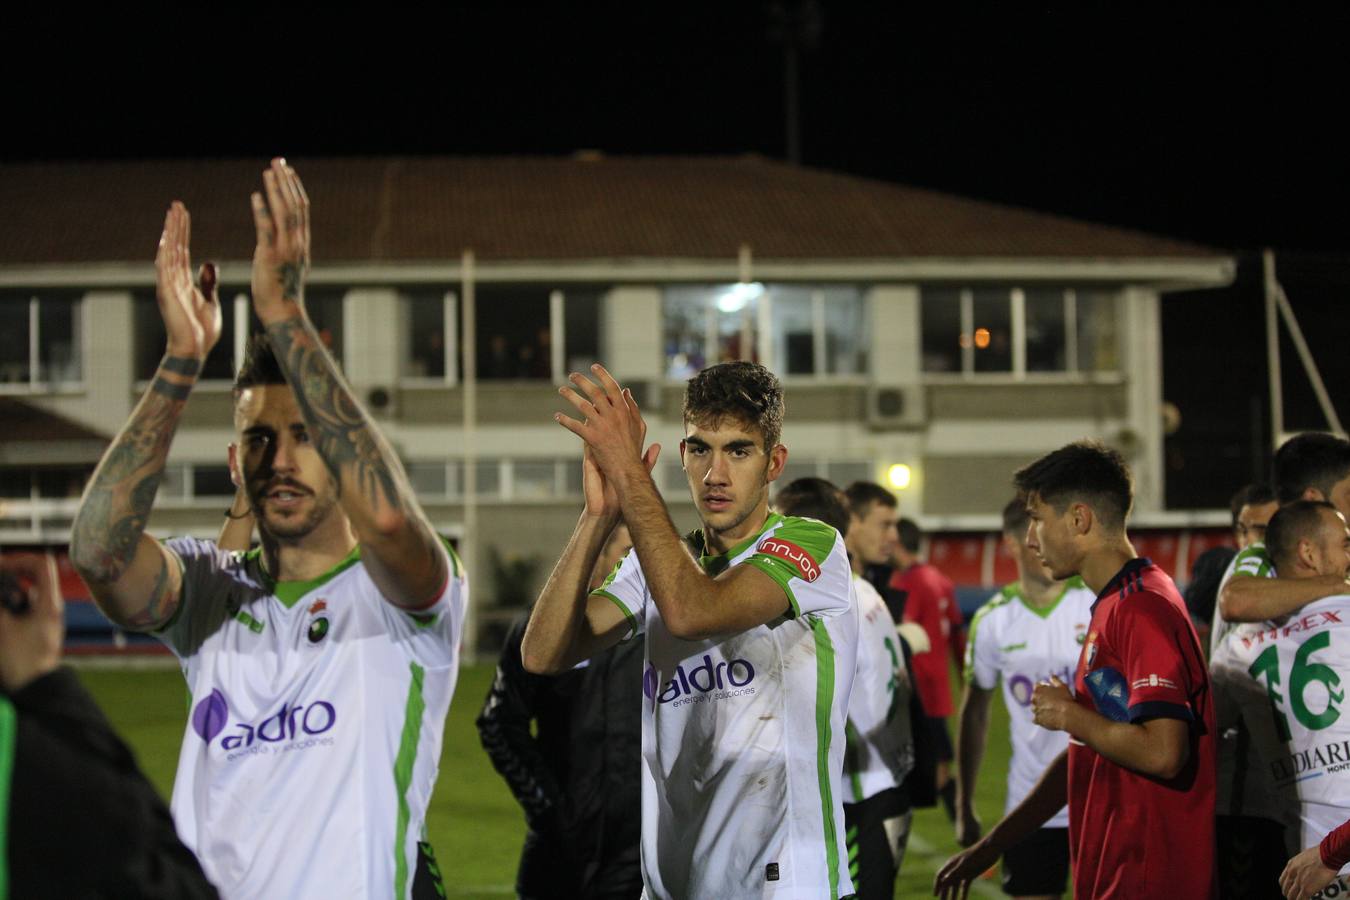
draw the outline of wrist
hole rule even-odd
[[[272,303],[260,304],[255,304],[255,312],[264,327],[295,320],[303,321],[307,318],[301,301],[283,298]]]

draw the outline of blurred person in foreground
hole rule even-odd
[[[1262,879],[1254,889],[1237,888],[1249,896],[1281,896],[1303,900],[1334,883],[1350,859],[1350,755],[1345,751],[1350,735],[1350,718],[1341,713],[1344,700],[1343,674],[1350,670],[1350,593],[1316,599],[1279,621],[1239,625],[1225,637],[1223,654],[1242,681],[1230,693],[1243,701],[1235,710],[1231,703],[1220,707],[1221,717],[1239,714],[1250,723],[1251,738],[1259,745],[1261,762],[1271,770],[1280,799],[1291,801],[1300,826],[1296,847],[1305,847],[1271,876],[1264,865],[1256,869],[1251,850],[1290,857],[1277,831],[1269,838],[1272,846],[1248,848],[1248,880]],[[1343,516],[1330,504],[1320,500],[1299,500],[1281,507],[1266,527],[1265,552],[1285,580],[1350,575],[1350,531]],[[1327,896],[1339,895],[1350,888],[1344,876]]]
[[[942,897],[959,896],[1010,847],[1035,833],[1067,802],[1074,893],[1080,898],[1211,898],[1217,896],[1214,868],[1214,717],[1204,656],[1176,587],[1159,567],[1137,556],[1125,533],[1133,495],[1132,477],[1120,454],[1092,441],[1067,445],[1018,471],[1014,480],[1031,520],[1026,543],[1055,580],[1079,576],[1097,596],[1072,688],[1053,675],[1032,690],[1032,711],[1036,725],[1069,733],[1069,747],[1054,760],[1025,799],[973,846],[945,863],[935,881],[935,891]]]
[[[72,671],[59,666],[64,628],[63,606],[55,560],[50,553],[0,552],[0,897],[185,900],[218,897],[196,859],[178,838],[168,809]]]
[[[524,812],[528,824],[514,889],[522,900],[635,900],[642,894],[639,838],[641,822],[640,790],[642,674],[643,646],[638,640],[621,643],[559,675],[550,677],[528,673],[522,665],[520,646],[529,617],[528,612],[514,623],[506,638],[493,682],[477,721],[479,740]],[[590,589],[598,588],[633,545],[627,529],[620,524],[609,537],[590,575]]]
[[[901,518],[897,524],[898,540],[890,545],[896,569],[889,586],[904,595],[903,623],[915,623],[923,628],[930,647],[924,652],[916,651],[913,658],[915,684],[928,718],[925,725],[930,742],[937,754],[934,789],[949,817],[955,819],[956,784],[950,770],[954,752],[947,720],[954,712],[951,677],[953,664],[962,666],[965,654],[965,629],[953,582],[936,567],[919,557],[923,533],[919,525],[911,519]]]
[[[913,814],[902,784],[914,761],[909,716],[910,683],[896,627],[882,599],[862,575],[864,560],[884,561],[886,536],[894,529],[896,499],[877,484],[855,483],[846,495],[827,480],[807,476],[785,485],[775,497],[775,509],[783,515],[812,518],[834,527],[844,538],[849,554],[859,618],[858,662],[849,703],[842,785],[846,839],[852,877],[859,900],[889,900],[894,894],[894,881],[903,860]],[[866,491],[864,484],[881,492],[862,502],[865,514],[860,517],[848,501]]]
[[[1003,542],[1019,575],[978,609],[971,623],[966,647],[965,682],[957,744],[957,805],[956,836],[959,846],[970,847],[981,835],[981,825],[974,809],[975,785],[986,744],[993,691],[1001,682],[1003,703],[1009,715],[1012,752],[1006,782],[1005,815],[1023,800],[1046,770],[1068,746],[1068,734],[1039,727],[1034,721],[1031,704],[1033,687],[1053,676],[1071,684],[1096,597],[1078,576],[1058,580],[1045,570],[1035,552],[1027,544],[1029,520],[1025,499],[1017,496],[1006,505],[1002,514]],[[1008,848],[1003,854],[1002,887],[1005,893],[1018,898],[1053,898],[1065,893],[1069,868],[1068,809],[1062,807],[1033,835]]]
[[[179,658],[192,701],[171,804],[179,832],[223,895],[229,898],[375,896],[403,899],[439,896],[440,874],[424,836],[426,810],[437,774],[443,725],[455,682],[467,584],[454,552],[436,535],[417,504],[398,459],[351,392],[304,310],[304,284],[309,265],[309,203],[298,178],[284,160],[274,160],[252,202],[256,238],[251,303],[266,332],[252,339],[235,382],[233,479],[245,488],[262,544],[256,551],[230,553],[209,541],[182,538],[162,543],[144,532],[174,433],[221,324],[213,266],[203,266],[201,286],[194,285],[188,258],[190,222],[185,207],[175,202],[167,214],[156,262],[158,306],[167,331],[166,353],[149,388],[89,482],[74,524],[70,558],[106,615],[121,627],[155,633]]]

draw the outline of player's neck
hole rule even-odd
[[[348,520],[341,513],[329,516],[312,531],[301,537],[293,539],[276,539],[260,528],[265,568],[276,581],[307,581],[322,576],[343,560],[352,550],[357,542]]]
[[[725,553],[762,530],[768,517],[767,494],[750,515],[734,527],[725,531],[710,530],[705,522],[703,526],[705,552],[709,555],[719,555]]]
[[[1084,554],[1078,573],[1089,588],[1099,595],[1126,563],[1135,558],[1137,553],[1124,535],[1105,540]]]

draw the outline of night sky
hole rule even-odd
[[[575,4],[545,12],[520,4],[383,18],[325,11],[322,19],[189,14],[129,23],[131,36],[105,42],[100,23],[82,22],[78,33],[33,27],[31,41],[13,33],[1,66],[7,83],[4,160],[286,155],[302,165],[306,156],[350,154],[565,154],[583,148],[615,153],[786,155],[784,33],[797,42],[801,160],[805,164],[1165,234],[1233,251],[1241,262],[1234,289],[1173,297],[1164,304],[1165,395],[1182,410],[1182,429],[1169,440],[1169,464],[1184,477],[1168,478],[1170,506],[1214,506],[1264,466],[1265,366],[1258,248],[1275,246],[1284,282],[1343,419],[1350,420],[1341,307],[1350,293],[1350,150],[1342,136],[1349,66],[1340,22],[1299,20],[1289,12],[1088,14],[1044,5],[1012,14],[962,6],[940,20],[916,18],[908,5],[767,3]],[[1285,343],[1287,426],[1322,427],[1290,345]]]

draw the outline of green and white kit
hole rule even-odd
[[[172,797],[172,810],[182,841],[197,854],[207,875],[225,898],[409,897],[427,808],[437,774],[444,722],[455,684],[468,585],[461,566],[447,546],[450,573],[445,589],[430,607],[411,613],[386,602],[359,558],[359,548],[322,577],[308,582],[274,582],[263,568],[260,552],[228,553],[209,542],[182,537],[166,544],[183,566],[182,604],[160,637],[179,658],[192,699]]]
[[[645,634],[643,730],[642,870],[648,898],[773,898],[777,900],[836,898],[853,892],[847,868],[839,779],[842,767],[846,711],[855,668],[858,625],[846,552],[836,530],[816,520],[770,515],[761,531],[723,555],[701,557],[702,568],[714,577],[737,565],[751,565],[772,578],[784,591],[784,613],[773,621],[740,633],[691,642],[673,637],[664,625],[635,551],[622,560],[599,592],[624,610],[633,634]],[[700,531],[690,538],[696,556],[702,552]]]
[[[1016,583],[1007,585],[987,601],[973,616],[966,648],[964,672],[967,682],[988,691],[1001,683],[1003,699],[1009,714],[1012,751],[1007,780],[1005,814],[1019,804],[1068,744],[1067,733],[1043,728],[1034,723],[1030,700],[1034,686],[1053,675],[1073,689],[1075,671],[1091,618],[1091,608],[1097,597],[1078,577],[1068,580],[1055,603],[1043,609],[1029,606]],[[1068,828],[1068,808],[1062,808],[1043,827]]]
[[[894,621],[883,600],[872,585],[860,577],[854,577],[853,584],[858,605],[859,629],[857,668],[848,708],[848,739],[845,757],[843,798],[848,804],[859,803],[885,790],[898,787],[915,764],[908,704],[912,693]]]

